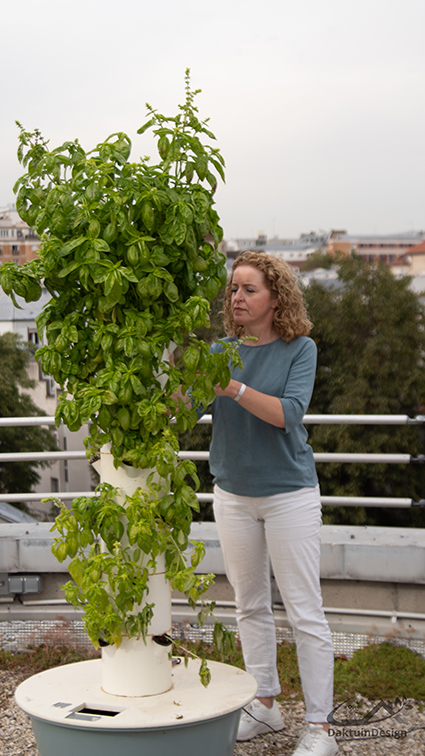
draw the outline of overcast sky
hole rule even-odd
[[[126,131],[133,140],[133,156],[153,153],[149,138],[135,133],[145,119],[145,102],[172,116],[184,99],[184,71],[190,66],[193,86],[203,89],[197,101],[201,117],[208,117],[226,162],[226,184],[217,191],[217,207],[226,237],[255,236],[260,229],[269,236],[294,237],[311,230],[344,228],[353,233],[388,233],[425,228],[425,0],[166,0],[4,0],[1,12],[0,207],[14,201],[12,186],[23,171],[16,158],[17,136],[16,118],[29,130],[38,127],[54,148],[67,139],[78,138],[88,150],[114,131]]]

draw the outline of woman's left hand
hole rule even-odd
[[[285,428],[285,419],[282,404],[278,397],[268,395],[255,390],[247,386],[239,401],[239,405],[260,419],[276,427]],[[227,397],[233,399],[237,396],[242,385],[240,381],[231,379],[227,387],[223,390],[218,383],[215,387],[215,392],[218,397]]]
[[[238,392],[242,384],[238,381],[231,379],[229,383],[225,389],[221,389],[220,384],[216,384],[215,388],[215,392],[217,396],[225,396],[234,399]]]

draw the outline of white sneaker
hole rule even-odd
[[[309,723],[303,731],[297,743],[293,756],[335,756],[339,753],[339,749],[334,737],[327,734],[321,725],[316,725]]]
[[[284,729],[284,724],[276,700],[273,701],[273,705],[270,709],[256,698],[242,710],[237,737],[237,741],[244,741],[249,740],[260,734],[264,734],[278,731]]]

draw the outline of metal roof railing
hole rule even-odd
[[[407,415],[368,415],[364,414],[342,415],[322,415],[306,414],[303,419],[303,424],[352,424],[363,425],[367,424],[376,425],[420,425],[425,423],[425,415],[418,415],[413,418]],[[26,426],[37,425],[55,425],[55,420],[54,416],[31,416],[27,417],[0,417],[0,427]],[[200,424],[211,424],[212,420],[212,414],[204,414],[198,422]]]
[[[399,425],[420,425],[425,423],[425,415],[418,415],[412,418],[407,415],[312,415],[304,416],[304,424]],[[316,463],[365,464],[425,464],[425,455],[414,456],[409,454],[340,453],[314,453]],[[321,496],[322,505],[338,505],[349,506],[407,508],[412,507],[425,507],[425,498],[417,502],[410,498],[384,497],[361,497]],[[65,460],[82,460],[86,458],[86,451],[19,452],[0,454],[0,462],[51,462]],[[94,491],[82,492],[73,492],[0,494],[0,502],[41,501],[41,499],[57,498],[70,501],[78,496],[95,496]],[[0,427],[38,426],[55,425],[54,416],[34,416],[15,418],[0,418]],[[197,461],[205,461],[209,459],[209,451],[180,451],[179,458]],[[212,493],[197,493],[200,502],[210,502],[214,498]],[[212,415],[205,415],[199,420],[199,424],[212,424]]]

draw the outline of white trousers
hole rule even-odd
[[[276,634],[272,610],[269,556],[296,642],[298,662],[306,708],[306,720],[310,722],[325,722],[333,706],[333,648],[330,630],[323,611],[319,576],[321,508],[319,486],[267,497],[244,497],[225,492],[216,485],[214,489],[214,511],[228,578],[235,592],[238,626],[246,669],[258,682],[257,697],[275,696],[281,691],[276,666]]]

